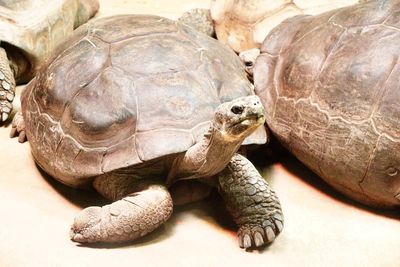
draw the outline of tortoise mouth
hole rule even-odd
[[[265,122],[265,118],[264,114],[252,114],[240,120],[236,123],[235,122],[234,126],[241,124],[239,125],[257,125],[257,126],[262,124]]]
[[[253,132],[257,127],[261,126],[265,122],[265,118],[263,114],[252,114],[252,115],[242,118],[230,126],[227,130],[227,132],[233,136],[239,137],[242,138],[247,136]]]

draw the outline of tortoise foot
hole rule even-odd
[[[243,225],[239,228],[238,232],[239,246],[242,248],[250,248],[254,247],[258,248],[266,245],[273,242],[283,229],[283,217],[281,213],[277,212],[276,213],[262,221],[255,223],[251,223]]]
[[[27,139],[25,129],[25,123],[22,114],[22,112],[18,112],[14,117],[12,122],[12,126],[10,134],[10,138],[14,138],[14,137],[18,136],[18,141],[21,143],[23,143],[28,140]]]
[[[259,173],[255,167],[244,157],[238,154],[235,154],[225,170],[219,175],[219,191],[224,199],[228,209],[239,227],[238,235],[240,248],[261,247],[269,243],[273,242],[283,229],[283,215],[280,203],[278,197],[269,185]]]
[[[102,213],[102,209],[99,207],[90,207],[81,211],[75,219],[73,224],[71,228],[70,235],[71,240],[77,242],[81,243],[94,242],[93,234],[94,230],[98,225],[101,221]]]

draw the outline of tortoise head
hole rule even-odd
[[[245,67],[245,69],[247,73],[249,76],[253,76],[253,69],[257,58],[260,54],[260,50],[256,48],[254,49],[243,51],[239,54],[239,57]]]
[[[265,122],[264,109],[259,98],[254,95],[250,96],[238,98],[232,101],[221,104],[216,110],[214,118],[214,126],[222,133],[224,137],[230,140],[235,141],[239,139],[243,139],[250,135],[256,128]]]

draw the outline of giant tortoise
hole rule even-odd
[[[86,208],[76,217],[71,230],[71,240],[78,242],[119,242],[133,240],[150,232],[166,221],[171,214],[173,205],[168,188],[179,184],[180,180],[195,179],[210,186],[217,186],[238,227],[239,243],[241,247],[259,247],[271,242],[282,231],[283,219],[280,204],[274,192],[252,164],[244,157],[236,153],[242,144],[264,143],[266,138],[263,107],[248,81],[242,64],[236,55],[215,40],[180,23],[156,16],[146,15],[120,15],[96,20],[80,27],[41,69],[35,79],[30,82],[22,96],[22,108],[26,134],[35,160],[42,169],[62,183],[75,187],[91,185],[103,196],[114,202],[110,205]]]
[[[400,207],[400,104],[400,66],[399,62],[400,50],[400,0],[368,2],[336,10],[316,16],[299,16],[286,20],[273,30],[265,40],[254,68],[254,78],[256,92],[263,102],[266,109],[266,120],[274,135],[297,157],[332,186],[354,199],[369,205],[383,207]]]

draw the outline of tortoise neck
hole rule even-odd
[[[204,136],[202,140],[191,147],[186,152],[175,159],[168,177],[168,181],[171,182],[181,179],[190,179],[210,177],[215,175],[224,169],[231,159],[233,155],[237,152],[241,145],[244,138],[238,139],[228,138],[227,134],[226,134],[213,125]]]
[[[211,127],[208,133],[204,137],[202,142],[204,148],[200,149],[199,153],[204,153],[204,157],[205,161],[204,163],[206,168],[212,170],[216,170],[208,176],[214,175],[223,170],[231,159],[233,155],[237,152],[243,141],[243,139],[235,139],[229,138],[226,134],[215,127]]]

